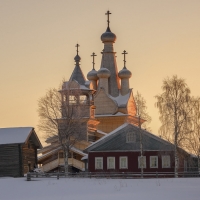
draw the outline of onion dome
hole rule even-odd
[[[118,76],[120,79],[130,78],[132,75],[132,74],[125,66],[123,69],[119,71]]]
[[[101,40],[103,43],[108,42],[112,42],[113,44],[116,40],[116,35],[110,31],[110,30],[109,26],[106,31],[106,32],[101,35]]]
[[[94,69],[92,69],[87,75],[87,79],[90,80],[98,80],[97,71]]]
[[[75,62],[80,62],[81,58],[78,54],[74,57]]]
[[[97,73],[97,76],[100,78],[109,78],[110,76],[110,71],[106,68],[100,68]]]

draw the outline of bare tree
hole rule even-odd
[[[162,138],[166,139],[174,144],[175,169],[175,177],[178,177],[178,155],[177,150],[179,146],[181,147],[186,137],[190,133],[191,111],[192,113],[191,105],[192,101],[190,95],[190,90],[185,82],[185,80],[175,75],[171,78],[164,79],[162,88],[163,92],[162,94],[156,96],[157,101],[156,106],[159,110],[160,116],[159,118],[162,124],[159,131]]]
[[[38,111],[40,119],[38,127],[41,131],[45,132],[46,137],[58,136],[58,140],[63,149],[65,161],[64,167],[65,169],[65,173],[69,172],[68,171],[68,160],[69,152],[76,142],[77,141],[86,140],[87,134],[87,122],[84,116],[87,116],[88,108],[88,103],[85,97],[82,93],[77,84],[72,81],[72,84],[68,84],[65,90],[61,89],[59,92],[55,89],[51,89],[47,91],[46,95],[39,100],[39,107]]]
[[[191,132],[192,133],[188,134],[185,145],[186,149],[187,149],[195,155],[197,156],[198,166],[198,170],[200,175],[200,98],[194,98],[193,109],[192,108],[191,121]]]
[[[139,130],[140,138],[140,155],[141,171],[141,178],[143,178],[144,159],[143,154],[143,137],[141,129],[142,128],[146,130],[151,131],[150,127],[148,127],[149,123],[151,122],[151,118],[147,112],[147,108],[145,99],[143,98],[141,94],[137,91],[136,95],[134,97],[136,105],[137,111],[137,115],[139,120],[139,124],[140,132]],[[142,124],[141,122],[141,118],[144,122]]]
[[[62,99],[61,95],[56,88],[51,88],[46,92],[45,96],[41,97],[38,102],[38,106],[39,122],[38,126],[39,130],[43,132],[45,134],[44,137],[45,138],[52,137],[50,136],[58,135],[58,124],[56,120],[54,119],[60,119],[62,115],[61,111]]]
[[[137,111],[137,115],[140,116],[141,120],[142,119],[146,121],[143,123],[142,122],[141,128],[145,129],[146,130],[151,131],[151,127],[150,129],[149,125],[151,121],[152,120],[147,111],[146,101],[138,91],[137,91],[136,95],[134,97],[136,105]]]

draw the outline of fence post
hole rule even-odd
[[[59,180],[59,172],[57,175],[57,180]]]
[[[31,175],[28,171],[27,176],[27,181],[31,181]]]

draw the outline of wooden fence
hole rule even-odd
[[[161,172],[163,173],[155,172],[151,173],[153,172],[146,173],[148,172],[143,173],[143,175],[142,177],[140,173],[136,173],[114,172],[100,172],[96,173],[92,172],[88,172],[70,173],[38,173],[29,172],[26,176],[27,181],[31,181],[31,179],[36,178],[58,178],[56,179],[63,178],[73,178],[71,177],[80,178],[113,178],[111,179],[120,178],[125,179],[144,178],[172,178],[174,177],[174,173],[170,172]],[[179,172],[178,175],[179,178],[188,177],[200,177],[200,173],[197,171],[194,171],[190,172]]]

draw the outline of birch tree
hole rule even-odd
[[[181,147],[190,131],[191,113],[192,112],[191,105],[190,89],[185,82],[185,80],[175,75],[171,78],[164,79],[162,87],[163,93],[156,96],[157,101],[155,106],[159,109],[160,116],[159,118],[162,124],[159,130],[161,137],[169,141],[174,144],[175,171],[175,177],[178,177],[178,155],[177,150],[180,145]]]
[[[146,120],[144,121],[146,122],[142,123],[141,128],[145,129],[146,130],[151,131],[151,127],[150,129],[149,124],[150,124],[152,119],[151,118],[147,111],[146,101],[138,91],[137,91],[136,95],[134,97],[136,105],[137,111],[137,115],[141,117],[139,118]]]
[[[191,128],[191,132],[187,137],[185,145],[186,149],[187,149],[192,153],[197,156],[198,167],[199,175],[200,173],[200,98],[195,98],[192,110],[191,120],[192,124]]]

